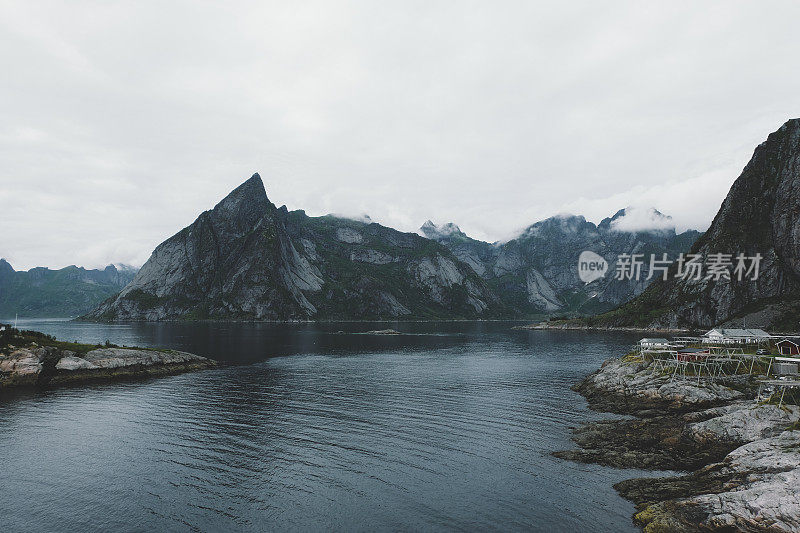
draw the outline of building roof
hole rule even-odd
[[[771,336],[768,333],[761,329],[746,329],[724,328],[714,328],[706,333],[705,336],[717,335],[725,337],[762,337],[767,338]]]
[[[781,340],[776,342],[776,346],[777,344],[786,343],[790,343],[796,346],[799,344],[789,339],[783,339]]]

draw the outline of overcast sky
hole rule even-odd
[[[567,211],[596,222],[627,205],[654,207],[674,217],[679,228],[705,228],[757,144],[789,118],[800,116],[800,4],[794,2],[585,2],[425,2],[242,3],[226,6],[195,2],[0,2],[0,253],[18,269],[76,264],[94,268],[112,262],[142,265],[157,244],[191,222],[257,170],[262,175],[271,201],[313,214],[368,214],[376,222],[413,232],[426,220],[458,223],[469,235],[488,240],[505,239],[536,220]]]

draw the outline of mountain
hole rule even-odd
[[[428,220],[421,226],[420,231],[424,237],[434,240],[444,240],[448,239],[457,240],[468,240],[469,238],[462,232],[458,226],[452,223],[448,223],[441,226],[435,225],[432,221]]]
[[[509,313],[483,281],[469,266],[459,261],[447,247],[415,234],[404,233],[368,221],[347,219],[334,216],[310,217],[303,212],[277,208],[268,198],[259,174],[255,174],[209,211],[202,213],[196,221],[159,245],[129,285],[86,316],[91,319],[112,320],[147,320],[221,318],[274,320],[422,318],[488,318]]]
[[[792,119],[768,136],[767,140],[756,148],[751,159],[733,185],[707,232],[692,247],[690,253],[700,255],[704,264],[712,259],[711,254],[731,254],[733,265],[729,266],[729,279],[703,273],[698,280],[693,276],[677,276],[678,264],[672,266],[667,281],[658,280],[636,299],[618,309],[591,321],[593,325],[612,326],[684,327],[707,328],[718,324],[768,328],[784,331],[796,331],[800,325],[800,119]],[[738,254],[743,254],[745,269],[753,266],[752,258],[761,255],[758,278],[753,280],[755,271],[748,276],[746,270],[736,273]]]
[[[578,216],[555,216],[532,225],[510,242],[489,244],[469,237],[454,223],[437,226],[428,220],[420,229],[422,235],[400,232],[373,222],[367,217],[352,219],[336,216],[310,217],[303,212],[277,208],[268,198],[260,177],[257,173],[210,210],[201,214],[196,221],[159,245],[131,283],[86,316],[99,320],[232,319],[286,320],[386,319],[390,318],[427,319],[522,317],[546,313],[590,314],[605,311],[641,293],[647,285],[647,264],[640,280],[616,280],[612,274],[586,285],[577,273],[578,256],[584,251],[592,251],[606,259],[613,273],[619,253],[637,253],[676,256],[687,249],[700,233],[691,231],[677,235],[670,218],[654,210],[623,209],[596,225]]]
[[[644,254],[648,259],[652,253],[661,259],[663,252],[673,259],[688,249],[702,233],[692,230],[677,234],[670,218],[653,209],[645,210],[625,208],[596,225],[581,216],[561,215],[552,217],[529,226],[516,238],[504,243],[492,244],[469,238],[453,223],[439,227],[428,221],[420,230],[423,234],[448,247],[458,259],[472,267],[485,281],[501,301],[521,315],[537,313],[564,313],[593,314],[611,309],[641,293],[648,284],[649,263],[644,265],[640,279],[615,280],[618,256],[622,254]],[[604,258],[609,266],[606,276],[586,285],[579,277],[577,267],[579,255],[585,251],[591,251]]]
[[[116,294],[133,279],[136,271],[129,267],[117,267],[110,265],[102,270],[88,270],[73,265],[57,270],[39,267],[24,271],[15,271],[7,261],[0,259],[0,317],[13,317],[17,314],[24,317],[75,317],[87,312],[112,295]]]

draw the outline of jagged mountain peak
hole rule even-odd
[[[278,211],[275,205],[269,201],[260,175],[256,173],[221,200],[211,211],[207,211],[200,215],[199,220],[203,219],[211,222],[218,234],[225,234],[242,235],[252,230],[265,217],[274,219]]]
[[[576,234],[588,231],[596,231],[596,226],[592,223],[587,221],[583,215],[566,214],[558,214],[537,222],[526,228],[518,238],[522,239],[530,237],[536,237],[542,235],[549,235],[554,233],[565,234]]]
[[[319,318],[476,317],[501,315],[506,309],[478,275],[440,243],[432,243],[415,234],[400,232],[373,222],[367,217],[341,219],[336,216],[308,217],[302,212],[276,208],[267,198],[260,177],[256,174],[226,197],[215,208],[200,215],[196,221],[160,244],[133,280],[116,298],[110,299],[86,316],[103,319],[248,318],[279,320]]]
[[[226,211],[244,209],[257,209],[266,210],[272,205],[267,196],[263,182],[259,174],[255,173],[248,179],[232,191],[214,207],[214,211]]]
[[[420,228],[420,233],[428,239],[437,240],[455,236],[462,237],[467,237],[456,224],[451,222],[441,225],[436,225],[431,220],[427,220]]]
[[[136,273],[140,268],[129,264],[121,263],[114,263],[105,268],[114,267],[115,270],[119,272],[131,272]]]
[[[662,214],[658,209],[653,207],[645,208],[630,206],[619,210],[611,217],[603,219],[597,227],[602,231],[612,231],[634,233],[642,232],[655,233],[674,233],[676,228],[671,216]]]
[[[368,214],[364,213],[354,215],[348,214],[334,213],[330,213],[325,216],[337,219],[347,220],[364,224],[370,224],[375,223]]]

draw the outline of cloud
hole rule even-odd
[[[626,206],[654,207],[673,217],[678,228],[705,228],[756,145],[789,118],[800,115],[800,70],[789,68],[800,51],[795,25],[800,4],[778,1],[769,8],[746,2],[690,4],[594,3],[382,3],[366,2],[242,3],[234,9],[215,3],[95,3],[45,4],[19,1],[0,4],[0,43],[4,78],[0,93],[0,255],[11,257],[16,268],[145,261],[157,244],[191,222],[257,170],[263,175],[271,201],[318,216],[328,213],[369,213],[374,221],[413,232],[427,219],[456,222],[470,236],[492,241],[505,238],[536,221],[564,210],[596,222]]]
[[[671,217],[662,214],[654,208],[645,208],[629,207],[625,209],[625,214],[611,222],[611,228],[617,231],[624,232],[655,231],[669,231],[675,229],[675,225]]]

